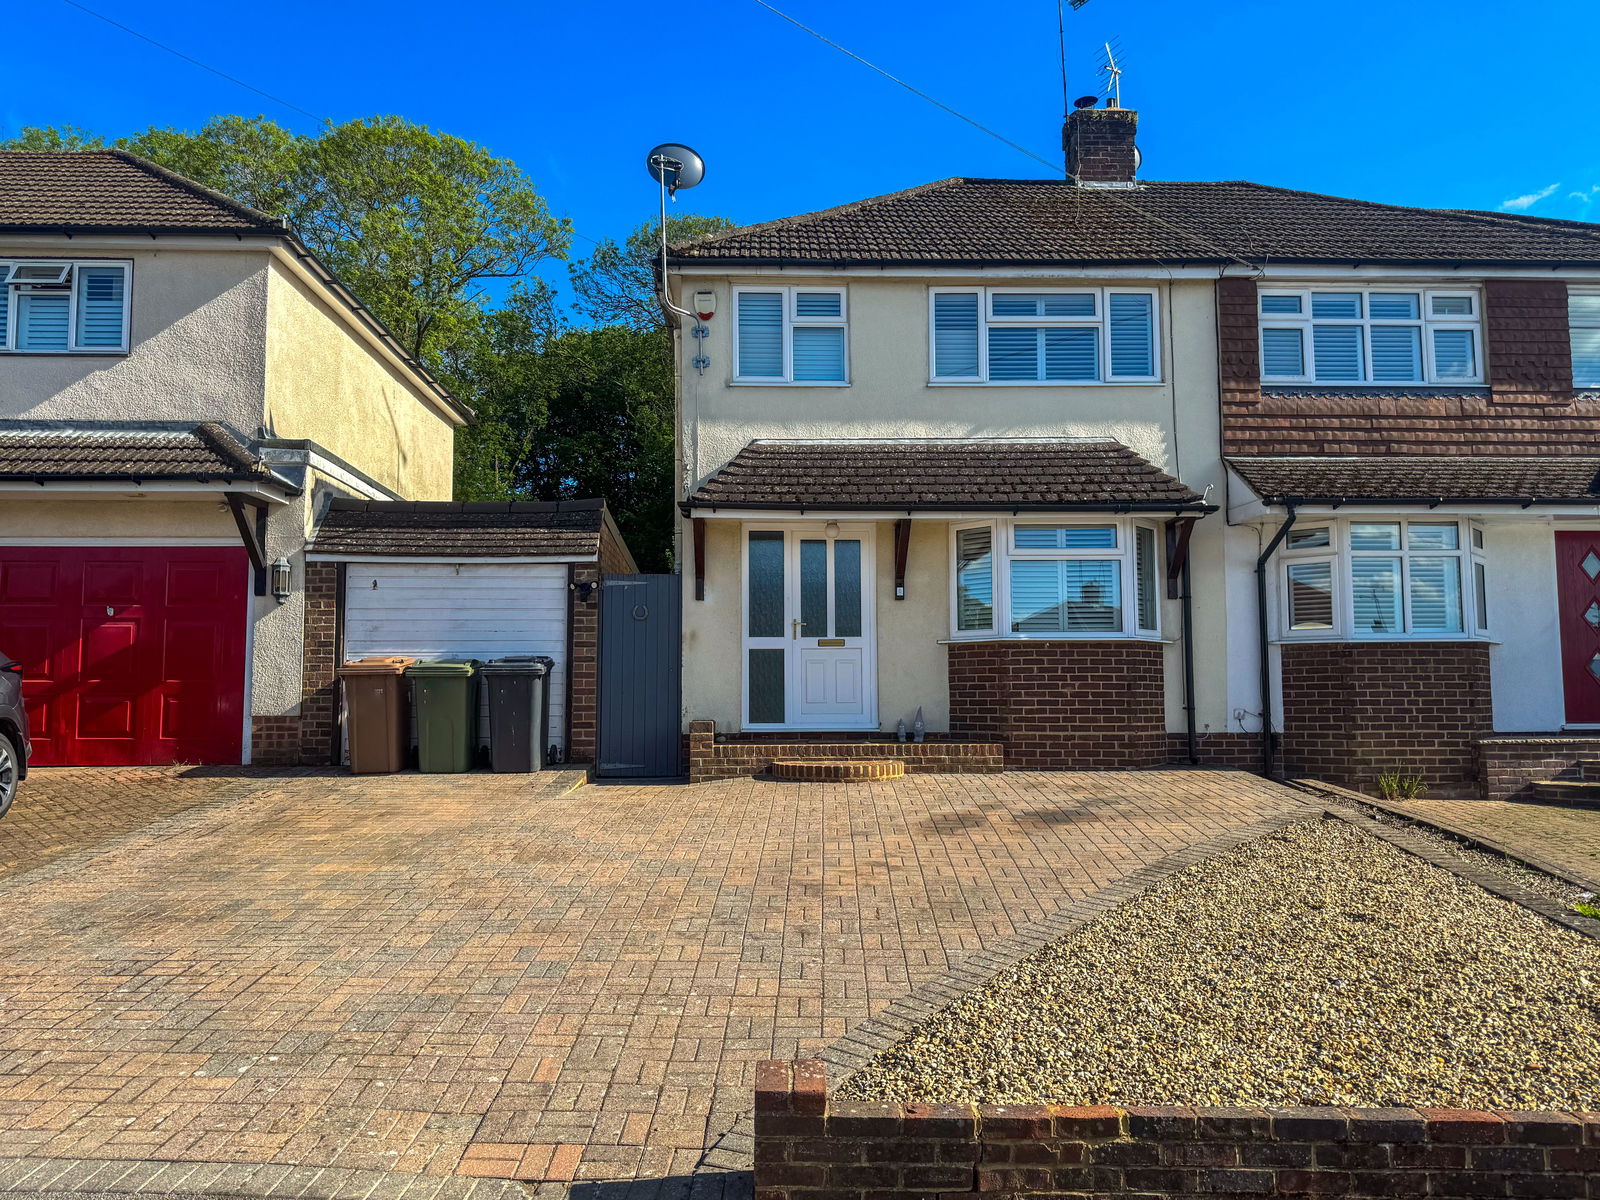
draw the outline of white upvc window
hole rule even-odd
[[[1313,640],[1383,640],[1479,637],[1488,634],[1487,585],[1482,527],[1468,521],[1432,518],[1403,519],[1352,518],[1320,521],[1306,520],[1292,527],[1279,552],[1283,637]]]
[[[1036,518],[1018,518],[955,524],[952,528],[952,636],[957,639],[1159,637],[1160,595],[1159,536],[1154,523],[1124,519],[1065,519],[1044,515]]]
[[[1600,288],[1574,288],[1569,290],[1569,316],[1574,384],[1578,388],[1600,388]]]
[[[841,386],[849,383],[847,294],[844,288],[793,286],[750,286],[734,288],[734,383],[790,384],[820,386]]]
[[[113,261],[16,259],[0,261],[0,353],[122,353],[128,350],[130,263]]]
[[[1275,288],[1259,290],[1261,373],[1263,381],[1347,385],[1421,383],[1444,385],[1482,383],[1481,297],[1473,289],[1331,286],[1312,289]]]
[[[929,290],[930,382],[937,384],[1054,385],[1160,382],[1157,292],[1147,288],[1009,288],[938,287]]]

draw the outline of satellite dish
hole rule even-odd
[[[1093,95],[1082,96],[1073,101],[1073,108],[1078,110],[1094,107],[1098,102],[1098,97]]]
[[[647,167],[652,177],[665,186],[668,192],[675,195],[677,189],[694,187],[704,178],[704,162],[697,153],[685,145],[674,143],[664,143],[653,148],[647,157]]]

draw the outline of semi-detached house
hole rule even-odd
[[[829,743],[850,754],[909,754],[916,769],[1127,768],[1186,762],[1285,770],[1368,787],[1384,768],[1418,769],[1438,791],[1504,795],[1578,755],[1600,718],[1600,238],[1586,223],[1389,206],[1243,182],[1154,182],[1137,179],[1134,111],[1076,110],[1064,125],[1065,180],[950,179],[845,206],[721,233],[672,247],[667,277],[676,303],[698,314],[678,331],[681,560],[684,565],[684,718],[693,775],[704,778],[755,770],[795,742]],[[880,741],[921,714],[928,740],[910,752]]]

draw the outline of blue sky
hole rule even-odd
[[[655,199],[642,159],[655,141],[684,140],[708,160],[707,180],[680,207],[749,222],[810,210],[953,175],[1044,176],[1045,168],[870,72],[750,1],[561,3],[281,0],[269,8],[173,0],[87,0],[93,8],[301,107],[336,120],[392,112],[474,140],[520,162],[558,211],[591,238],[620,235],[651,215]],[[1093,0],[1067,18],[1071,94],[1092,92],[1098,44],[1117,36],[1127,52],[1123,103],[1140,111],[1145,176],[1162,179],[1243,179],[1404,204],[1513,210],[1600,220],[1600,131],[1593,94],[1600,9],[1592,0],[1506,5],[1503,0],[1351,0],[1337,5],[1251,0]],[[938,0],[772,0],[790,14],[1053,162],[1058,159],[1061,104],[1054,0],[993,0],[980,8]],[[57,0],[38,0],[9,14],[12,44],[73,48],[3,90],[0,128],[73,122],[112,135],[153,124],[195,127],[217,112],[263,113],[301,130],[315,122],[174,58]]]

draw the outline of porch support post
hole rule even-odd
[[[254,572],[254,595],[261,596],[266,594],[268,560],[265,547],[266,535],[266,506],[260,502],[236,492],[226,492],[225,498],[236,525]]]
[[[894,552],[895,556],[895,576],[894,599],[898,601],[905,599],[905,577],[912,520],[908,518],[896,519]]]
[[[691,522],[693,550],[695,601],[705,600],[705,518],[695,517]]]
[[[1172,518],[1165,525],[1167,599],[1180,599],[1180,577],[1186,572],[1190,539],[1196,518]]]

